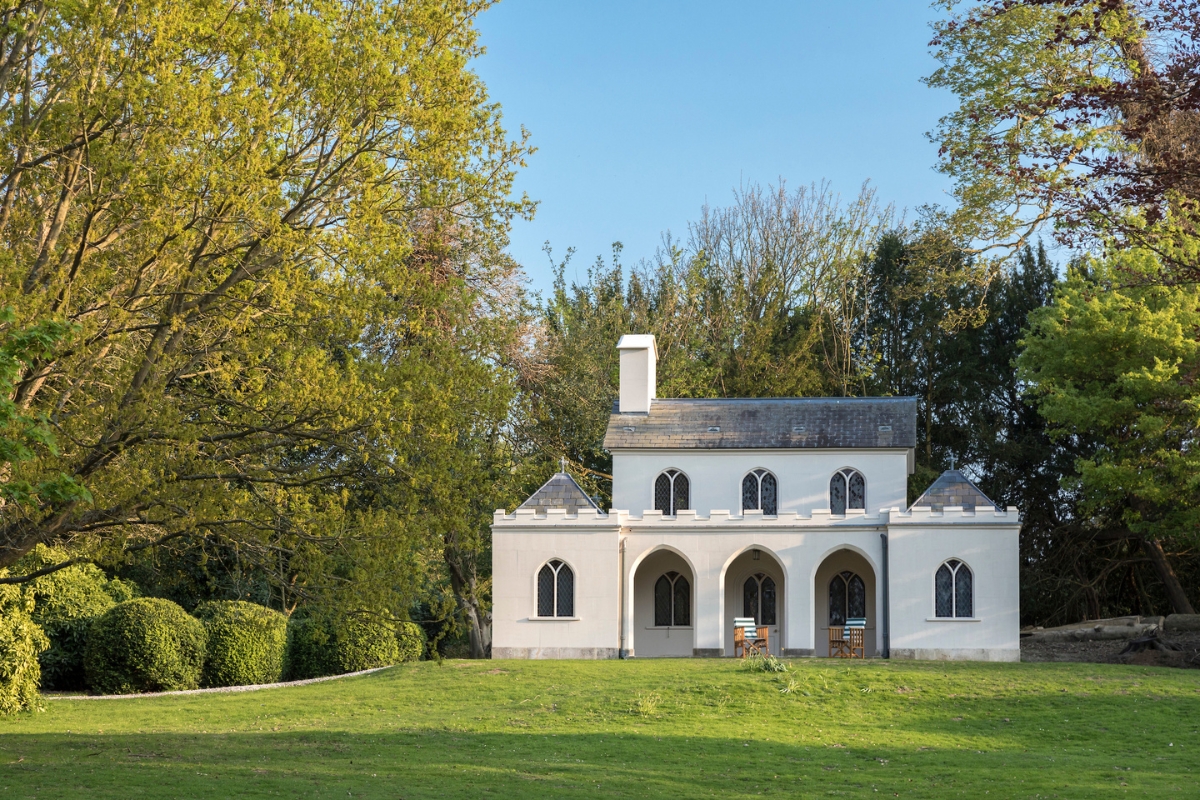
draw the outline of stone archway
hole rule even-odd
[[[749,549],[736,557],[726,568],[724,580],[725,607],[723,611],[723,638],[725,655],[733,656],[733,624],[735,618],[751,616],[769,629],[769,649],[772,654],[781,655],[783,644],[781,635],[784,630],[785,598],[785,577],[783,567],[770,552],[762,549]]]
[[[685,559],[674,551],[662,549],[649,554],[636,566],[633,582],[633,654],[637,657],[689,657],[693,656],[695,612],[695,575]]]
[[[865,557],[851,550],[841,549],[829,554],[818,568],[814,580],[815,610],[814,629],[815,633],[814,656],[829,657],[829,628],[848,617],[865,616],[867,622],[864,640],[866,657],[876,655],[877,630],[876,607],[876,581],[875,572]]]

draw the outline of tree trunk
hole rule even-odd
[[[1164,585],[1174,613],[1189,614],[1195,613],[1192,605],[1188,599],[1162,547],[1160,540],[1147,538],[1142,540],[1143,547],[1155,568],[1161,581]]]
[[[468,623],[468,633],[470,658],[489,658],[491,654],[492,635],[490,614],[485,611],[478,596],[476,577],[473,570],[465,568],[455,548],[447,546],[443,552],[445,562],[448,566],[452,589]]]

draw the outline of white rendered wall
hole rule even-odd
[[[713,451],[677,450],[615,451],[613,455],[613,508],[627,510],[636,516],[653,508],[653,488],[656,477],[665,469],[674,468],[684,471],[690,482],[691,508],[704,517],[714,510],[725,510],[738,515],[741,511],[741,482],[745,475],[755,468],[765,468],[774,473],[778,482],[779,512],[808,515],[814,510],[829,509],[829,482],[834,473],[841,468],[851,467],[863,473],[866,485],[866,511],[871,512],[884,508],[907,508],[908,450],[902,449],[851,450],[721,450]]]
[[[618,526],[614,523],[556,527],[543,518],[540,524],[520,527],[494,526],[493,534],[493,658],[614,658],[618,656],[620,592]],[[552,558],[563,559],[575,572],[575,620],[543,620],[536,617],[536,576],[541,566]]]
[[[1019,661],[1019,576],[1018,531],[1015,508],[1006,513],[981,510],[973,514],[948,508],[943,514],[916,509],[907,513],[892,513],[889,528],[889,556],[891,575],[891,654],[893,658]],[[934,574],[943,562],[956,558],[971,567],[974,584],[974,619],[936,619],[934,605]]]

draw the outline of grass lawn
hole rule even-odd
[[[796,661],[789,676],[752,672],[731,660],[638,660],[623,662],[454,662],[413,664],[343,681],[247,693],[93,701],[48,700],[45,713],[0,719],[0,798],[196,797],[368,797],[372,798],[809,796],[994,797],[1200,796],[1200,671],[1079,664],[998,664]]]

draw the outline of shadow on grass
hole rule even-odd
[[[1159,762],[1144,756],[1119,763],[1092,748],[1026,749],[1009,743],[983,751],[968,747],[860,746],[845,742],[794,744],[722,737],[660,735],[650,732],[593,734],[436,732],[356,733],[328,731],[215,734],[8,734],[0,742],[0,793],[4,798],[197,797],[293,797],[450,798],[481,797],[720,797],[837,795],[923,797],[963,796],[1032,797],[1093,797],[1127,789],[1137,793],[1170,793],[1190,787],[1196,762],[1182,748]],[[977,741],[977,732],[963,732],[963,738]]]

